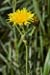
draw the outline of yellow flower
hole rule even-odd
[[[17,12],[10,13],[8,14],[9,20],[9,22],[13,22],[14,25],[18,24],[21,25],[26,25],[31,23],[29,22],[32,22],[34,14],[33,14],[25,8],[21,9],[22,10],[19,9],[15,11]]]

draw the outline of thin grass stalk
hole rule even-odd
[[[16,34],[16,30],[15,27],[16,29],[15,25],[13,28],[14,36],[14,44],[16,52],[16,60],[18,63],[18,54],[19,56],[18,52],[19,54],[18,47]],[[16,0],[12,0],[12,9],[14,13],[16,9]],[[18,27],[17,29],[19,30]]]
[[[19,54],[18,48],[17,39],[16,35],[16,31],[15,27],[13,27],[14,35],[14,45],[16,52],[16,60],[18,63],[18,54],[19,56],[18,52]]]
[[[15,75],[14,74],[12,67],[12,64],[11,66],[11,75]]]
[[[49,75],[50,68],[49,64],[50,60],[50,46],[48,49],[48,52],[45,60],[44,67],[43,75]]]
[[[32,75],[31,68],[32,68],[32,64],[31,60],[32,50],[30,45],[29,50],[29,60],[30,58],[29,63],[29,73]],[[30,41],[31,41],[31,40],[30,39]]]
[[[48,13],[50,19],[50,0],[48,0]]]
[[[28,75],[28,48],[26,44],[26,75]]]
[[[22,33],[17,25],[16,28],[20,34],[21,36],[22,34]]]
[[[28,75],[28,50],[27,41],[23,40],[26,50],[26,75]]]
[[[16,0],[12,0],[12,4],[13,12],[15,12],[16,8]]]
[[[6,66],[3,67],[2,75],[7,75],[6,68]]]
[[[42,62],[43,60],[43,56],[44,58],[43,53],[43,38],[40,26],[39,25],[40,36],[39,35],[40,43],[40,53],[42,57]]]
[[[43,32],[45,32],[44,24],[43,23],[40,12],[37,0],[33,0],[33,5],[35,12],[37,15],[39,19],[41,28],[42,28]]]

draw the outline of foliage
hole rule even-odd
[[[50,70],[50,0],[0,0],[1,1],[0,4],[0,74],[3,75],[49,75],[50,73],[49,74]],[[12,26],[12,24],[7,21],[8,16],[6,15],[18,9],[22,9],[23,7],[27,8],[30,11],[35,13],[38,19],[38,20],[37,22],[34,18],[34,22],[29,25],[25,26]]]

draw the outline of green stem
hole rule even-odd
[[[17,41],[16,33],[15,26],[13,27],[14,37],[14,44],[16,52],[16,60],[18,63],[18,56],[19,54]],[[12,0],[12,4],[13,12],[15,12],[16,8],[16,0]],[[20,31],[18,27],[17,29]]]
[[[11,75],[15,74],[14,73],[12,67],[11,68]]]
[[[19,32],[21,36],[22,34],[22,33],[17,25],[16,27]]]
[[[16,32],[15,27],[13,28],[14,34],[14,44],[16,52],[16,60],[18,63],[18,53],[19,55],[18,46],[17,41]]]
[[[12,0],[12,4],[13,12],[15,12],[16,8],[16,0]]]

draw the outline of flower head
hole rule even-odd
[[[14,26],[16,24],[22,25],[25,24],[23,25],[29,24],[30,24],[30,23],[33,19],[34,14],[33,14],[25,8],[21,9],[22,10],[19,9],[15,11],[17,12],[10,13],[8,14],[9,20],[9,22],[13,22]]]
[[[38,15],[34,15],[32,23],[35,24],[39,24],[39,20],[37,16]]]

